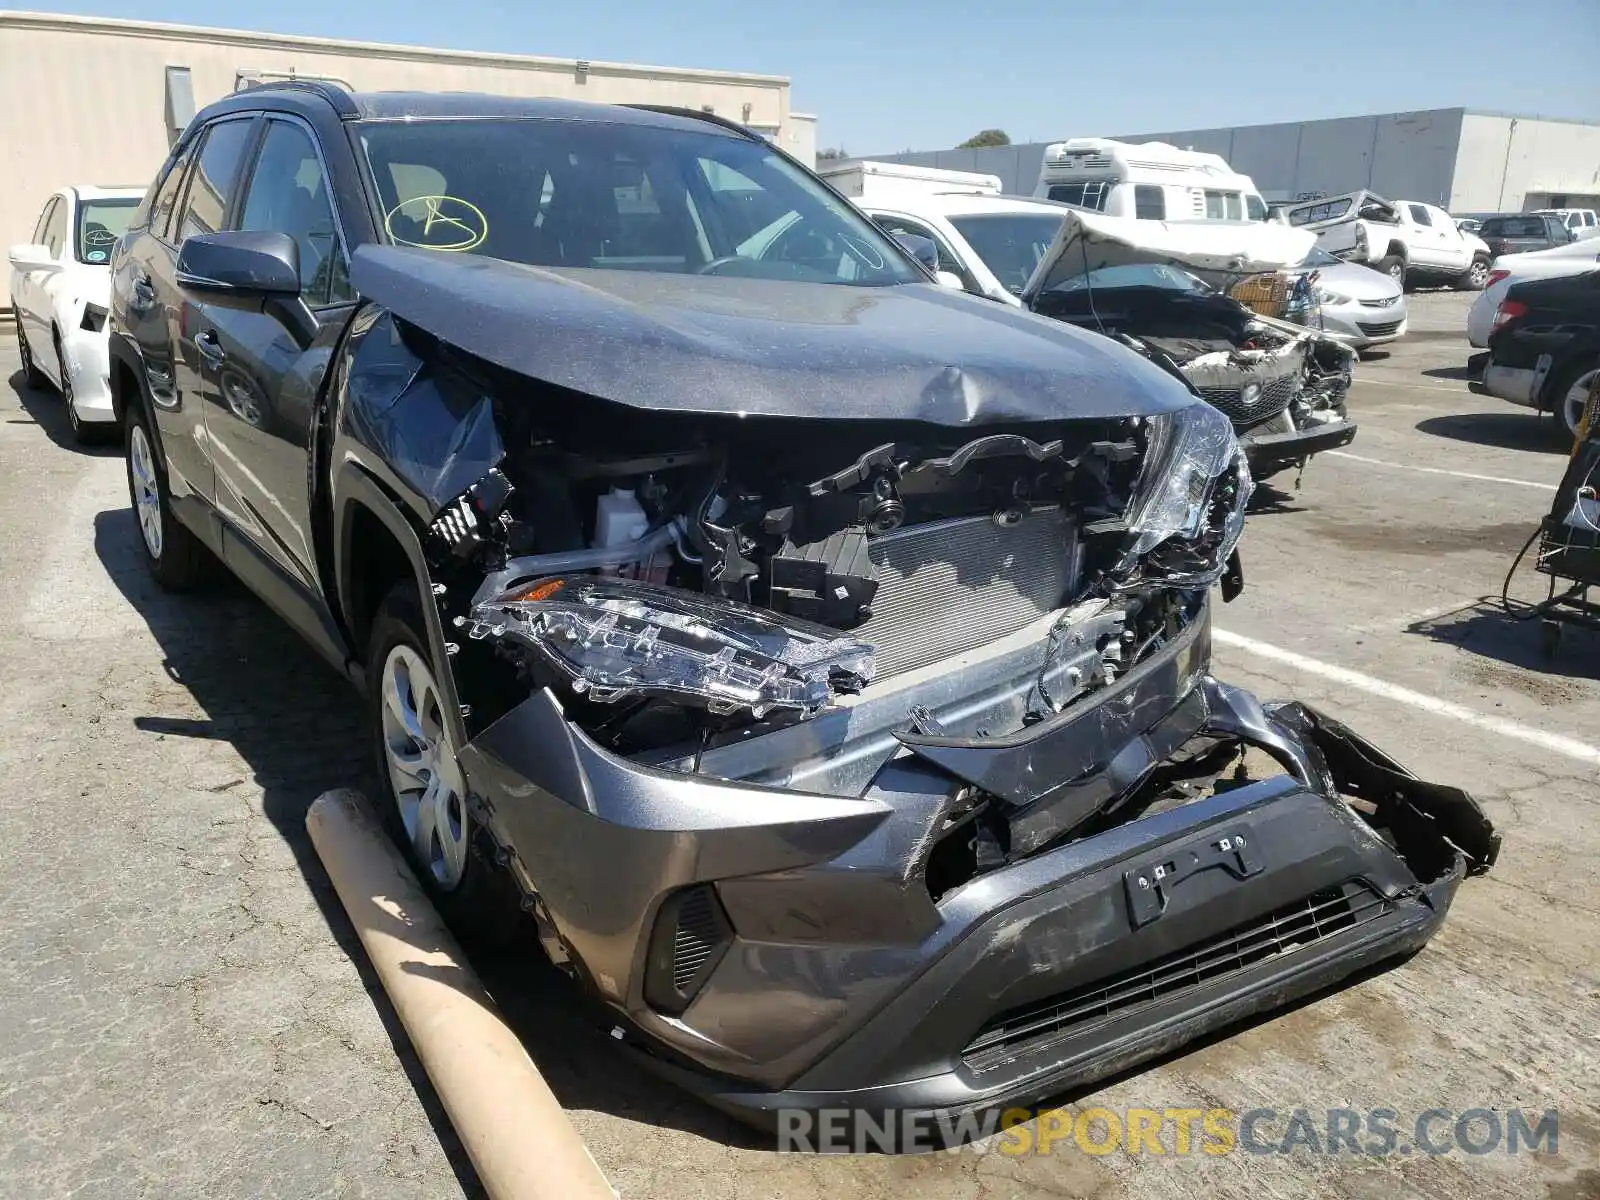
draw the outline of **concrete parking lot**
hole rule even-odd
[[[1076,1106],[1294,1111],[1394,1109],[1409,1153],[1353,1153],[1085,1154],[1064,1139],[1053,1154],[1010,1157],[992,1145],[920,1157],[779,1156],[727,1121],[638,1071],[588,1023],[547,969],[508,959],[481,968],[614,1185],[624,1196],[682,1200],[927,1197],[931,1200],[1073,1197],[1491,1197],[1600,1197],[1600,749],[1600,635],[1571,631],[1553,663],[1540,657],[1536,624],[1508,621],[1494,601],[1508,565],[1550,503],[1566,449],[1550,421],[1466,391],[1463,294],[1414,296],[1414,332],[1387,355],[1362,364],[1351,408],[1362,426],[1357,442],[1265,495],[1245,534],[1246,595],[1218,611],[1217,674],[1268,696],[1298,695],[1344,718],[1425,777],[1474,789],[1506,837],[1498,869],[1464,885],[1444,931],[1415,959],[1073,1100]],[[347,926],[302,829],[305,807],[323,788],[365,781],[356,699],[268,612],[237,585],[186,598],[162,595],[144,577],[118,450],[74,448],[56,395],[23,387],[8,320],[0,362],[0,760],[0,1066],[0,1196],[28,1197],[441,1197],[477,1193],[477,1183]],[[1422,1112],[1559,1110],[1558,1153],[1422,1153],[1408,1135]],[[1540,590],[1530,571],[1513,581],[1514,596]],[[1285,1132],[1280,1119],[1260,1135],[1275,1147]]]

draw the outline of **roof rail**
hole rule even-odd
[[[288,91],[307,92],[321,97],[331,105],[341,118],[354,118],[360,115],[349,91],[337,83],[328,80],[307,78],[291,79],[263,79],[247,82],[236,90],[235,94],[259,91]]]
[[[755,141],[765,140],[762,136],[747,126],[733,120],[702,109],[692,109],[683,107],[645,104],[629,104],[621,106],[639,110],[697,120],[716,125]]]

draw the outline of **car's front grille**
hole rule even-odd
[[[1356,321],[1357,326],[1364,334],[1374,337],[1390,336],[1397,332],[1402,322],[1398,320],[1385,322],[1372,322]]]
[[[1385,308],[1394,306],[1401,298],[1397,295],[1375,299],[1365,299],[1358,301],[1363,307],[1376,308]]]
[[[1243,400],[1243,387],[1225,386],[1205,386],[1198,389],[1201,396],[1206,402],[1217,408],[1236,423],[1255,424],[1288,407],[1299,390],[1299,373],[1292,373],[1263,381],[1259,392],[1248,404]]]
[[[1059,506],[1037,508],[1013,525],[999,524],[990,516],[954,519],[909,527],[869,540],[868,551],[878,580],[871,618],[851,634],[875,645],[878,678],[906,671],[975,647],[1012,632],[1058,607],[1076,581],[1078,550],[1076,526]]]
[[[989,1021],[962,1054],[968,1067],[977,1073],[1001,1067],[1019,1054],[1201,986],[1216,982],[1264,960],[1291,953],[1382,916],[1391,904],[1358,881],[1351,881],[1341,886],[1321,891],[1201,944],[1045,1002]]]

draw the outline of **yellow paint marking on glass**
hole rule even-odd
[[[409,198],[398,204],[386,214],[384,225],[386,233],[394,244],[451,252],[463,252],[473,250],[487,239],[488,224],[485,214],[475,204],[460,198],[447,195],[424,195]],[[408,239],[397,234],[393,227],[396,216],[402,216],[421,224],[421,240]],[[433,240],[436,236],[446,240]]]

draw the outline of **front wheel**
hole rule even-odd
[[[209,553],[196,536],[172,515],[164,461],[144,407],[136,405],[129,409],[125,432],[125,458],[131,505],[138,524],[149,572],[163,589],[180,592],[191,590],[204,581]]]
[[[516,916],[493,869],[474,849],[475,834],[465,777],[445,710],[449,701],[438,680],[416,586],[409,582],[396,586],[384,600],[373,623],[367,662],[368,697],[380,792],[379,807],[384,822],[446,920],[464,937],[480,943],[502,943]]]
[[[1463,275],[1458,278],[1456,285],[1459,290],[1482,291],[1487,285],[1488,277],[1490,273],[1490,261],[1486,258],[1479,256],[1474,258],[1470,267]]]

